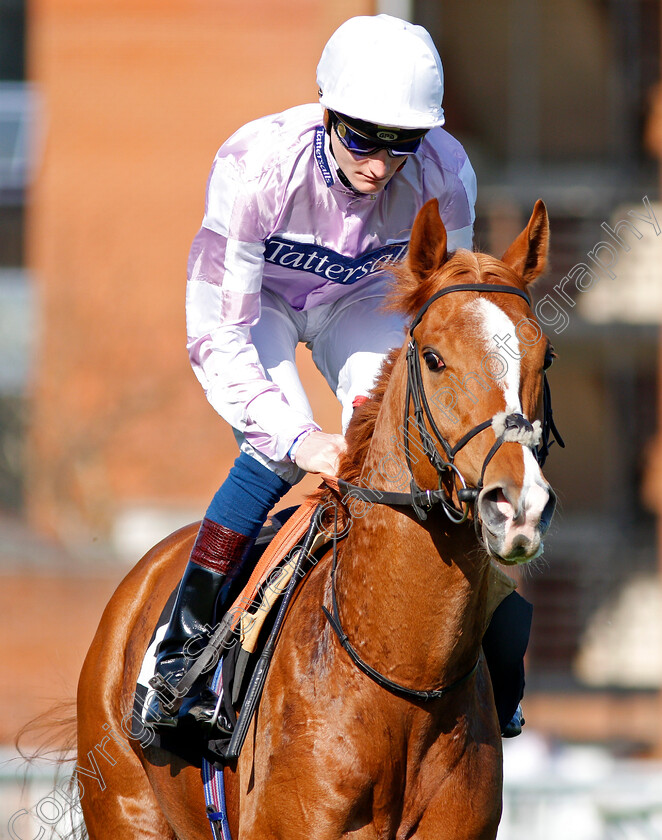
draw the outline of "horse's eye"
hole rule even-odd
[[[424,361],[429,370],[434,371],[439,371],[445,369],[445,364],[442,358],[432,350],[428,349],[423,352]]]
[[[550,345],[548,345],[544,358],[543,369],[546,370],[550,368],[556,355],[554,348]]]

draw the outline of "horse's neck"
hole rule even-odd
[[[435,508],[426,523],[420,523],[411,510],[389,508],[383,505],[375,505],[362,516],[354,516],[342,553],[337,575],[338,598],[342,622],[351,642],[369,662],[395,681],[426,687],[449,682],[466,673],[476,659],[483,634],[487,579],[485,554],[477,547],[473,528],[468,522],[460,527],[447,520],[440,508]],[[373,475],[372,487],[392,491],[394,486],[379,480],[377,466],[384,463],[385,451],[393,452],[393,443],[384,448],[374,443],[366,459],[364,475]]]

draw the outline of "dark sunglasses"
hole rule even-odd
[[[423,135],[413,139],[390,143],[377,143],[374,139],[361,134],[336,117],[334,124],[334,129],[338,138],[345,148],[356,155],[367,156],[383,149],[387,150],[389,156],[394,157],[406,156],[415,153],[418,149],[423,139]]]

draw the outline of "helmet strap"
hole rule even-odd
[[[360,196],[365,196],[365,194],[356,189],[351,183],[343,171],[339,166],[337,172],[338,177],[341,182],[344,186],[352,191],[355,195]]]
[[[333,126],[333,117],[331,113],[328,109],[325,109],[324,116],[324,125],[326,132],[329,137],[329,148],[332,156],[337,167],[337,174],[338,178],[343,185],[353,193],[358,196],[364,195],[353,186],[343,171],[340,167],[336,158],[331,140],[331,130]]]

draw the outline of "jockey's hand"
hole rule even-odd
[[[304,439],[296,451],[294,458],[296,465],[307,472],[314,473],[322,473],[332,476],[337,476],[340,457],[345,451],[347,446],[344,436],[337,434],[329,434],[319,431],[313,431]]]

